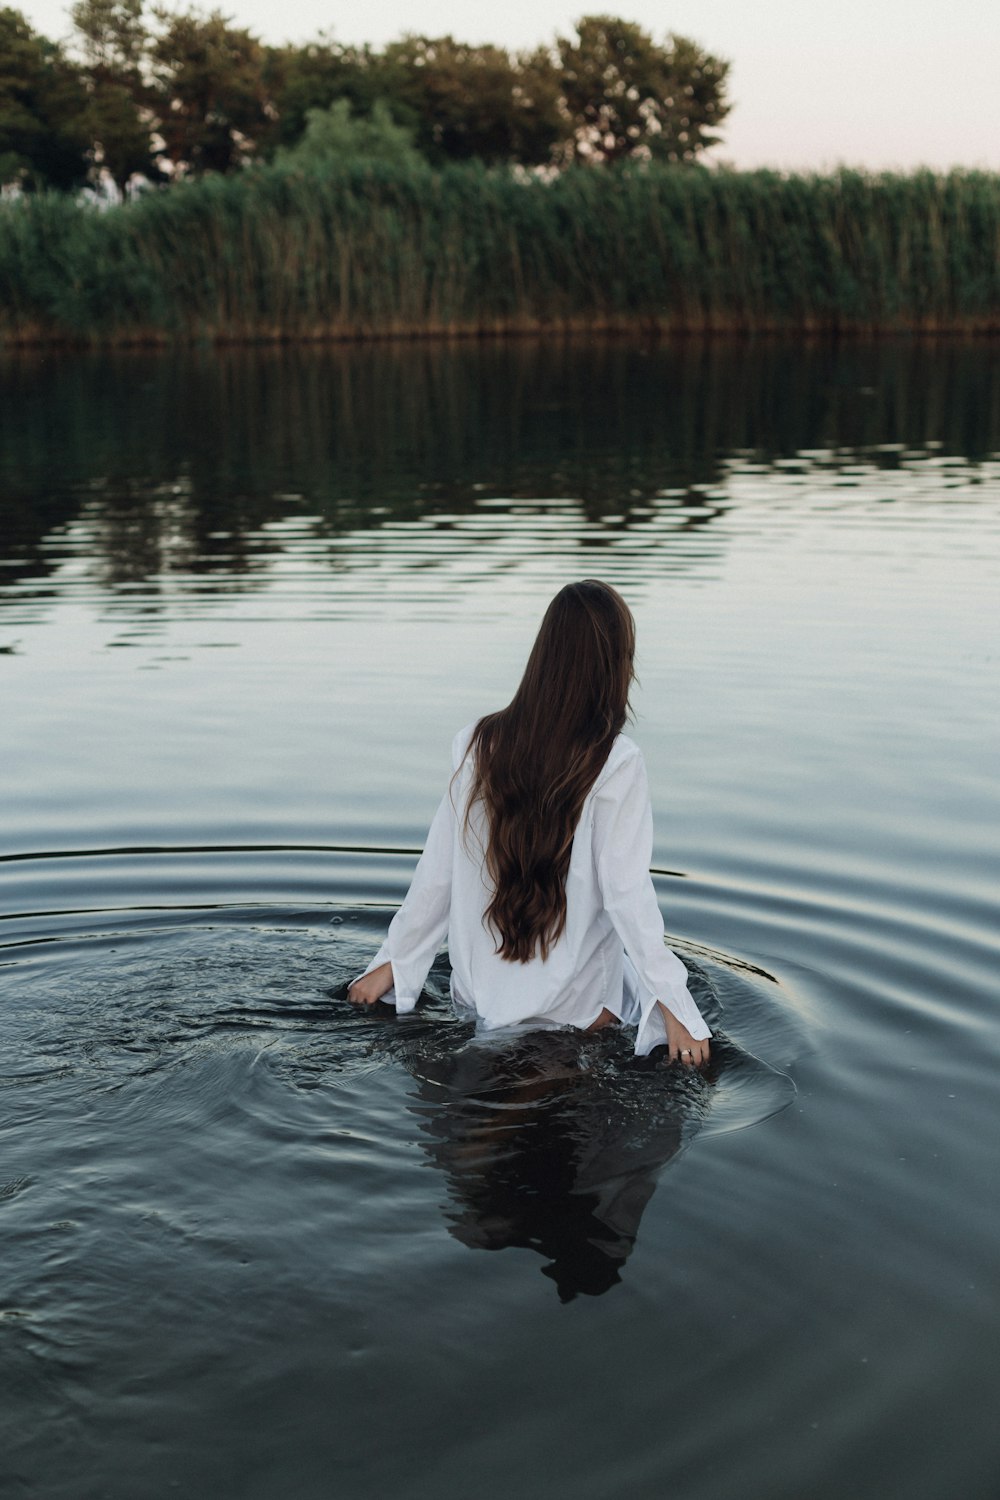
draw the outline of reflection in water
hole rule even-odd
[[[1000,358],[984,343],[929,345],[916,341],[840,346],[716,340],[647,347],[631,343],[412,345],[58,356],[21,353],[0,358],[0,555],[8,583],[49,578],[67,554],[91,558],[93,582],[120,587],[171,577],[196,593],[206,576],[231,591],[245,589],[269,560],[306,535],[318,551],[349,534],[387,530],[416,522],[447,528],[476,519],[484,535],[496,533],[519,501],[573,511],[585,547],[616,547],[631,532],[654,548],[684,532],[707,536],[731,503],[722,487],[732,462],[769,465],[825,450],[827,463],[866,461],[888,470],[927,447],[975,463],[1000,449]],[[331,570],[354,565],[342,549],[325,557]]]
[[[447,1215],[451,1233],[468,1247],[490,1250],[516,1246],[533,1250],[547,1259],[542,1273],[552,1278],[564,1303],[580,1293],[599,1295],[620,1281],[620,1270],[634,1246],[643,1212],[655,1189],[656,1174],[678,1151],[703,1107],[700,1096],[710,1085],[704,1080],[648,1079],[647,1110],[639,1117],[623,1077],[611,1075],[570,1036],[540,1032],[503,1047],[470,1044],[455,1054],[423,1064],[414,1112],[421,1118],[422,1145],[445,1176],[454,1207]],[[610,1043],[601,1038],[602,1051],[610,1052]]]
[[[528,1248],[546,1259],[542,1269],[566,1303],[580,1294],[598,1296],[619,1282],[662,1169],[702,1131],[742,1129],[787,1106],[794,1092],[789,1080],[737,1046],[719,1031],[717,984],[692,965],[691,976],[698,1003],[715,1028],[712,1065],[702,1073],[667,1063],[664,1048],[641,1060],[633,1055],[631,1035],[612,1027],[590,1035],[560,1029],[484,1036],[454,1018],[444,1002],[426,1002],[418,1015],[399,1024],[390,1008],[379,1006],[363,1016],[375,1030],[373,1050],[406,1067],[417,1084],[410,1107],[419,1122],[419,1144],[445,1178],[450,1202],[444,1213],[451,1235],[471,1249]],[[448,966],[440,964],[432,976],[432,989],[445,993]]]

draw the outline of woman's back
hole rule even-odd
[[[515,695],[507,707],[480,720],[471,731],[471,785],[466,807],[482,809],[481,853],[490,890],[486,916],[502,957],[524,963],[538,952],[544,957],[566,923],[566,884],[574,837],[583,807],[626,722],[634,670],[635,622],[618,592],[596,580],[585,580],[562,588],[547,609]]]
[[[614,812],[631,779],[626,763],[638,757],[638,748],[624,734],[617,737],[599,774],[586,796],[573,834],[565,882],[565,923],[543,957],[539,944],[530,958],[522,962],[506,960],[499,952],[487,916],[493,893],[483,854],[488,836],[488,821],[481,801],[468,802],[475,781],[473,756],[469,748],[473,725],[457,735],[452,753],[456,771],[452,784],[456,818],[452,853],[453,875],[448,941],[453,993],[458,1002],[475,1009],[488,1028],[525,1023],[591,1025],[601,1015],[608,995],[622,992],[623,950],[605,906],[600,883],[607,864],[599,862],[599,853],[612,854]]]
[[[379,954],[350,991],[354,1000],[391,999],[401,1014],[414,1008],[433,958],[447,935],[455,1003],[474,1012],[485,1027],[568,1025],[586,1029],[612,1018],[637,1027],[636,1051],[643,1054],[667,1040],[672,1054],[697,1062],[706,1059],[709,1030],[687,990],[685,967],[665,945],[663,925],[649,871],[652,849],[652,815],[644,763],[637,745],[622,733],[633,674],[634,624],[624,600],[606,584],[586,579],[561,590],[546,612],[518,690],[508,707],[464,729],[453,742],[452,778],[432,823],[413,881]]]

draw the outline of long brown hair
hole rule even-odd
[[[627,718],[629,689],[634,676],[635,626],[630,610],[616,590],[601,581],[589,579],[565,586],[549,604],[519,686],[508,708],[481,718],[473,732],[474,774],[466,815],[477,801],[483,805],[488,833],[484,856],[493,895],[485,913],[501,958],[526,963],[539,949],[544,959],[566,926],[566,880],[576,827],[584,802]]]

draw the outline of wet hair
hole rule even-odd
[[[507,708],[480,719],[473,732],[474,774],[465,820],[477,801],[483,806],[487,835],[484,852],[486,872],[493,894],[485,913],[501,958],[524,963],[540,952],[544,959],[566,925],[566,883],[574,835],[584,802],[626,720],[634,669],[635,625],[630,610],[615,589],[597,580],[587,579],[563,587],[547,608],[516,694]]]

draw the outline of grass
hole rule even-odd
[[[274,166],[176,184],[109,209],[55,194],[0,201],[0,341],[123,343],[345,338],[551,330],[887,332],[1000,332],[1000,175],[969,172],[870,175],[847,170],[827,176],[669,168],[569,171],[547,183],[473,165],[437,170],[372,161],[308,170]]]

